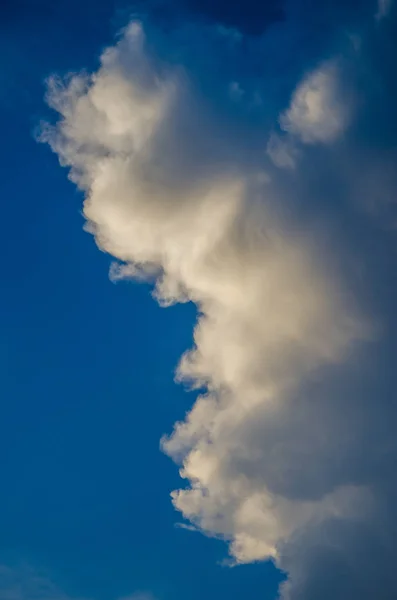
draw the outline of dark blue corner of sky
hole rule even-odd
[[[274,598],[278,576],[270,564],[229,570],[218,565],[225,552],[224,545],[173,526],[179,520],[167,494],[180,484],[176,466],[159,451],[159,440],[186,411],[192,399],[173,384],[173,372],[179,356],[190,345],[194,308],[190,305],[168,309],[167,314],[150,298],[149,289],[131,284],[112,285],[108,279],[109,257],[98,251],[91,236],[83,232],[82,200],[48,148],[34,141],[34,131],[41,119],[49,116],[43,100],[45,78],[50,74],[95,67],[100,51],[134,12],[147,9],[108,0],[2,0],[0,4],[0,118],[1,124],[0,177],[2,278],[0,299],[1,355],[0,454],[1,468],[0,521],[0,564],[26,563],[45,569],[69,595],[101,600],[112,600],[140,589],[151,591],[160,600],[211,597],[242,598]],[[257,5],[249,1],[251,12],[243,26],[255,32],[258,27],[257,9],[264,24],[284,17],[280,2]],[[238,13],[222,0],[217,5],[206,1],[202,18],[224,18],[233,25]],[[199,12],[196,1],[180,9]]]

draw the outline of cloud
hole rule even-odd
[[[304,145],[331,145],[343,136],[351,120],[352,106],[352,99],[342,85],[342,65],[335,60],[329,60],[322,63],[314,70],[306,74],[293,92],[289,107],[279,115],[279,125],[281,130],[279,134],[274,132],[270,135],[267,146],[267,153],[275,166],[285,169],[294,169],[300,153],[299,146]]]
[[[341,97],[341,93],[339,89],[338,66],[333,62],[329,62],[322,65],[308,75],[299,85],[295,91],[289,109],[280,116],[280,123],[283,130],[297,137],[304,143],[310,144],[334,142],[344,131],[348,123],[349,111],[346,105],[346,98]]]
[[[296,164],[296,160],[299,154],[299,151],[292,139],[288,136],[282,137],[275,133],[271,133],[267,146],[267,153],[276,167],[293,169]]]
[[[395,412],[389,400],[395,381],[376,342],[374,317],[367,316],[373,290],[389,248],[371,220],[351,202],[352,174],[358,151],[353,142],[334,154],[309,153],[316,143],[328,148],[345,132],[350,116],[339,84],[340,65],[334,61],[323,62],[299,83],[280,121],[285,137],[275,137],[259,127],[261,140],[269,136],[268,152],[278,166],[294,166],[295,139],[303,147],[299,169],[263,175],[263,161],[246,149],[256,137],[243,117],[236,117],[238,127],[207,107],[184,67],[162,61],[148,48],[143,27],[134,21],[116,45],[103,53],[99,70],[94,75],[73,75],[64,84],[55,79],[49,81],[48,102],[61,115],[56,127],[45,126],[43,134],[85,195],[84,214],[99,246],[118,260],[110,272],[114,280],[131,277],[154,282],[154,295],[162,305],[191,301],[198,307],[193,346],[180,360],[176,377],[200,392],[191,410],[161,445],[178,464],[186,486],[172,494],[173,504],[194,527],[227,540],[233,562],[244,563],[272,558],[289,576],[280,593],[285,600],[372,598],[376,584],[378,599],[392,600],[395,588],[390,585],[389,565],[393,554],[387,529],[394,531],[397,522],[392,507],[396,493],[392,485],[396,448],[394,432]],[[377,568],[368,568],[374,548]],[[390,389],[382,389],[387,371]],[[368,238],[374,242],[370,250],[364,250]]]

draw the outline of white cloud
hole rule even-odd
[[[293,577],[283,591],[284,598],[300,599],[313,557],[311,548],[324,545],[323,532],[326,524],[346,522],[355,525],[372,513],[374,500],[367,470],[377,459],[377,450],[369,456],[366,441],[368,423],[362,416],[360,394],[351,394],[344,379],[358,343],[371,338],[372,330],[351,297],[351,290],[331,259],[338,253],[337,243],[326,252],[312,227],[305,227],[282,214],[283,188],[252,171],[243,160],[229,164],[230,138],[226,127],[222,138],[205,120],[184,73],[160,66],[146,56],[143,29],[134,23],[117,46],[104,54],[99,71],[92,77],[76,76],[65,86],[50,84],[49,102],[62,115],[59,124],[44,135],[86,195],[84,213],[99,246],[124,264],[112,269],[112,278],[137,277],[156,281],[155,296],[163,305],[190,300],[196,303],[199,314],[194,333],[194,347],[182,357],[177,372],[178,379],[206,389],[186,417],[163,442],[163,449],[179,463],[187,487],[172,494],[174,504],[189,521],[206,533],[227,539],[233,559],[240,563],[272,558]],[[336,65],[329,63],[307,77],[297,89],[281,123],[287,134],[306,143],[331,143],[344,131],[349,116],[338,98]],[[293,166],[292,157],[277,150],[273,155],[284,166]]]
[[[333,142],[344,132],[349,120],[349,111],[345,98],[341,97],[339,86],[339,78],[338,67],[335,62],[322,63],[319,68],[309,74],[298,86],[293,95],[290,106],[286,112],[281,115],[280,122],[282,129],[295,136],[305,143],[310,144],[323,143],[327,144]]]
[[[281,137],[273,132],[270,136],[267,146],[267,154],[275,165],[280,168],[294,169],[296,165],[296,160],[299,154],[299,152],[293,141],[289,136]]]

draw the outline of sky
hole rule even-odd
[[[256,600],[396,600],[397,481],[395,476],[397,409],[396,219],[397,165],[396,9],[393,0],[288,0],[231,2],[199,0],[3,0],[0,7],[1,236],[3,263],[0,301],[2,394],[0,426],[0,600],[190,600],[222,598]]]

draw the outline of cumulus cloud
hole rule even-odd
[[[193,346],[180,360],[176,377],[200,392],[189,413],[162,442],[162,447],[179,465],[187,486],[171,494],[175,506],[196,528],[229,541],[231,559],[239,564],[272,558],[290,577],[280,593],[285,600],[319,598],[318,573],[331,573],[335,565],[339,587],[329,585],[339,599],[368,597],[374,581],[370,570],[357,574],[367,557],[355,558],[355,539],[378,549],[378,556],[387,556],[388,540],[379,510],[389,511],[384,488],[395,455],[389,419],[385,422],[377,409],[377,380],[367,380],[360,369],[368,358],[362,358],[374,337],[374,326],[354,296],[355,283],[340,238],[321,240],[316,220],[299,220],[290,200],[306,190],[300,179],[271,178],[250,164],[226,121],[220,131],[182,68],[163,64],[148,51],[142,25],[132,22],[116,46],[103,52],[100,69],[93,75],[74,75],[67,81],[49,80],[48,102],[61,115],[56,127],[45,126],[43,134],[85,195],[84,214],[100,248],[119,260],[110,271],[114,280],[130,277],[153,281],[155,298],[163,305],[192,300],[198,307]],[[331,144],[345,131],[349,114],[341,99],[336,62],[327,62],[306,77],[293,94],[289,109],[281,116],[281,125],[288,136],[305,144]],[[284,152],[281,138],[274,138],[267,149],[278,166],[293,166],[291,148]],[[316,181],[312,172],[306,179],[316,192]],[[379,599],[393,599],[387,587]],[[305,162],[299,175],[306,182]]]
[[[293,140],[288,136],[282,137],[276,133],[272,133],[269,138],[267,146],[267,153],[272,161],[277,167],[293,169],[296,165],[296,161],[299,155],[299,151]]]
[[[312,72],[300,83],[295,91],[289,109],[279,117],[282,129],[296,136],[304,143],[312,144],[319,143],[329,143],[335,141],[343,132],[347,126],[349,114],[346,99],[342,97],[339,88],[338,65],[334,62],[329,62],[322,65]]]
[[[289,107],[279,115],[280,133],[271,133],[267,145],[267,153],[274,165],[280,168],[287,169],[294,169],[300,154],[299,145],[330,145],[342,137],[349,124],[352,109],[351,100],[346,93],[342,93],[341,72],[341,66],[335,61],[327,61],[320,64],[317,68],[306,75],[293,92]]]

